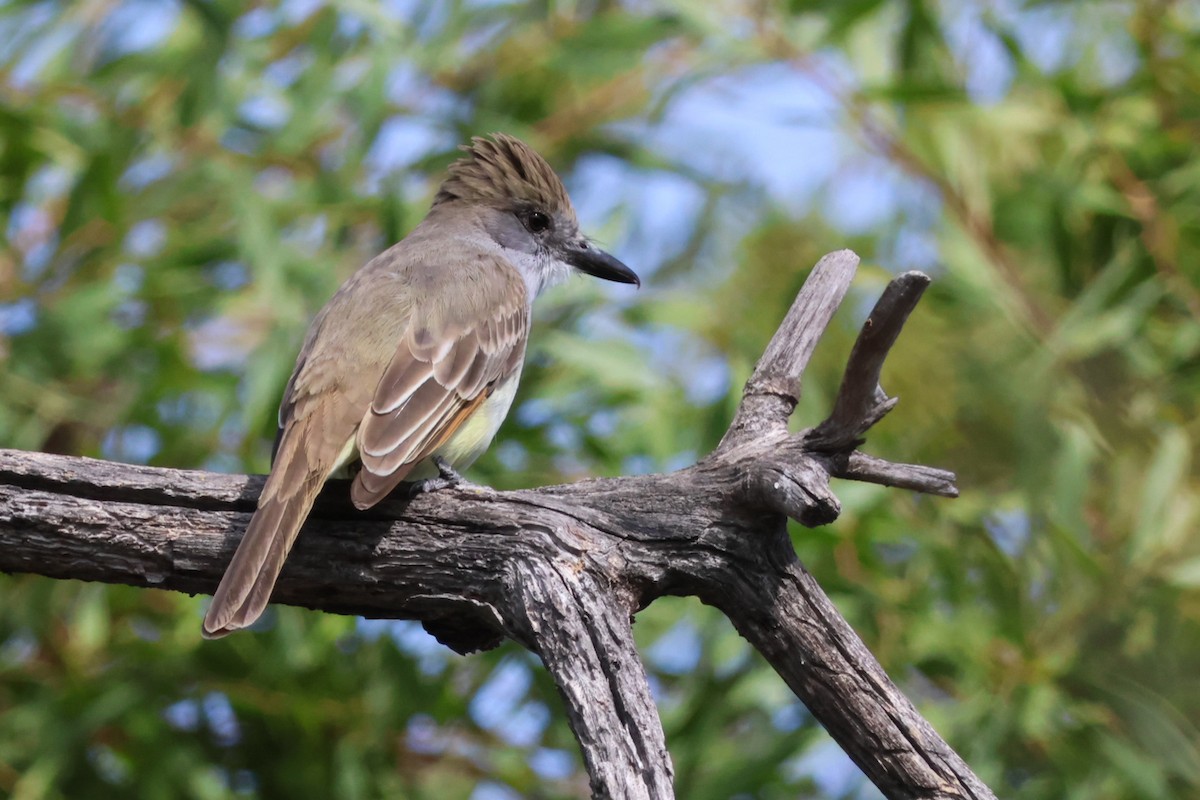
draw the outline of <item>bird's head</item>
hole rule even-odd
[[[463,150],[468,154],[453,163],[434,200],[434,209],[450,203],[486,210],[483,226],[497,242],[508,249],[531,256],[517,261],[518,268],[539,273],[528,277],[537,289],[562,279],[573,269],[610,281],[640,285],[640,279],[630,268],[592,243],[579,229],[578,219],[563,183],[547,162],[529,146],[514,137],[497,133],[488,138],[476,137]]]

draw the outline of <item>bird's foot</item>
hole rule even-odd
[[[492,488],[468,481],[440,456],[433,456],[432,461],[439,473],[439,477],[426,479],[414,482],[411,489],[411,496],[438,491],[449,488],[457,488],[478,493],[492,493]]]

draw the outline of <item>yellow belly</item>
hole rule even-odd
[[[467,469],[487,450],[507,415],[515,395],[519,379],[519,373],[510,378],[487,399],[479,407],[434,454],[441,457],[451,466],[460,471]],[[409,475],[408,480],[420,480],[438,476],[438,471],[429,458],[417,465]]]

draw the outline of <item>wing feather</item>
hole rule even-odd
[[[380,380],[370,404],[357,429],[357,445],[363,467],[352,486],[351,497],[358,508],[368,508],[378,502],[416,466],[442,446],[491,393],[523,360],[529,318],[524,283],[514,271],[507,271],[508,277],[485,303],[460,303],[433,310],[414,308],[410,324]]]
[[[392,411],[381,414],[372,407],[364,416],[359,430],[360,452],[362,456],[373,459],[387,459],[401,448],[408,439],[439,418],[445,411],[447,404],[454,402],[454,395],[430,376]]]
[[[482,351],[479,344],[479,337],[475,331],[468,331],[459,341],[452,352],[448,354],[446,358],[433,363],[433,376],[440,385],[448,387],[458,387],[466,374],[478,358]]]
[[[385,414],[395,411],[411,397],[412,393],[425,383],[429,376],[429,363],[414,359],[393,359],[389,364],[380,381],[375,394],[376,399],[386,396],[391,398],[391,402],[388,406],[381,402],[374,408],[378,413]]]
[[[420,416],[404,414],[392,420],[397,432],[385,431],[383,435],[395,435],[394,440],[389,439],[389,447],[380,454],[367,456],[373,461],[371,471],[381,475],[390,475],[407,463],[416,463],[415,455],[422,450],[429,433],[446,416],[453,413],[454,408],[461,403],[456,395],[431,380],[420,391],[433,396],[428,398],[433,405]],[[364,439],[372,435],[369,431],[364,434]]]

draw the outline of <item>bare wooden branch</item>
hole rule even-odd
[[[833,522],[840,513],[841,505],[829,486],[829,470],[825,465],[809,458],[800,457],[792,461],[773,459],[763,459],[747,469],[746,479],[748,495],[757,499],[763,506],[793,519],[808,527],[815,527]]]
[[[953,473],[880,460],[857,451],[858,439],[892,405],[877,392],[879,367],[927,279],[913,272],[896,279],[865,326],[829,425],[790,435],[784,425],[799,395],[799,377],[821,332],[846,291],[858,257],[845,251],[822,258],[754,373],[730,430],[715,453],[677,473],[591,481],[518,492],[452,489],[358,513],[350,506],[345,482],[327,486],[283,571],[273,601],[338,613],[417,619],[459,653],[490,647],[509,636],[540,655],[560,688],[598,798],[672,798],[671,766],[642,665],[633,649],[629,616],[662,595],[694,595],[722,610],[889,798],[987,798],[993,796],[905,699],[796,559],[785,527],[788,516],[810,526],[832,521],[840,511],[829,477],[843,477],[953,496]],[[142,467],[0,450],[0,570],[202,593],[213,590],[249,518],[263,479]]]
[[[830,450],[842,449],[854,442],[893,408],[897,401],[886,396],[879,383],[882,367],[904,324],[930,282],[929,276],[911,270],[891,281],[865,322],[852,350],[834,408],[829,418],[817,427],[811,440]]]
[[[803,566],[796,561],[789,548],[775,553],[780,562],[774,581],[748,580],[743,572],[729,575],[737,587],[728,593],[722,608],[742,634],[762,653],[798,696],[805,698],[810,711],[822,720],[831,734],[888,798],[994,798],[992,793],[949,748],[889,678]]]
[[[940,469],[918,465],[897,464],[856,451],[849,455],[845,466],[835,467],[831,474],[836,477],[907,489],[949,498],[959,496],[954,473]]]
[[[523,612],[512,634],[517,640],[539,654],[563,696],[590,775],[594,796],[640,800],[659,800],[673,797],[671,760],[646,675],[634,645],[630,621],[632,612],[621,599],[612,596],[589,575],[532,575],[524,563],[513,570]],[[622,727],[614,732],[608,728],[615,723]],[[580,619],[581,612],[593,613]]]
[[[744,388],[742,401],[718,451],[773,428],[784,428],[800,397],[800,380],[821,336],[844,298],[859,263],[859,257],[849,249],[826,254],[814,267]]]

